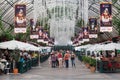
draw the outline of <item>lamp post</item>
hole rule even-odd
[[[97,67],[98,67],[97,64],[97,52],[96,55],[96,72],[98,72]]]
[[[38,51],[38,67],[41,68],[40,61],[40,55],[41,51]]]

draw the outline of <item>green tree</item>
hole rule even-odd
[[[83,27],[84,21],[83,19],[79,19],[78,21],[77,19],[76,26],[79,27]]]
[[[10,28],[14,26],[10,25],[7,29],[5,29],[3,24],[2,23],[2,17],[0,15],[0,32],[1,30],[0,38],[0,42],[11,40],[13,39],[13,36],[11,32],[12,32],[12,28]]]

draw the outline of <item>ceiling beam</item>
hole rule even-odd
[[[8,0],[4,0],[12,7],[13,7],[13,3],[12,5]]]
[[[2,16],[4,16],[10,8],[14,8],[14,6],[13,5],[21,0],[16,0],[12,5],[8,0],[4,0],[11,6],[7,8],[1,15]]]

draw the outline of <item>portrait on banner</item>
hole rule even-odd
[[[18,4],[19,5],[15,5],[15,27],[26,27],[26,5]]]
[[[39,26],[34,25],[34,20],[32,19],[30,19],[30,31],[31,29],[30,39],[38,39],[39,38],[38,31]]]
[[[90,18],[89,21],[89,34],[97,34],[98,27],[97,24],[97,19],[95,18]]]
[[[88,27],[84,27],[83,30],[83,38],[85,39],[89,39],[89,34]]]
[[[112,8],[110,3],[101,3],[100,6],[100,22],[101,28],[103,26],[104,27],[108,27],[112,26]]]

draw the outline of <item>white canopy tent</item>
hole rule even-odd
[[[41,52],[42,53],[46,53],[51,52],[51,47],[39,47],[39,48]]]
[[[120,50],[120,43],[108,43],[110,44],[106,44],[103,48],[102,46],[102,50],[116,50],[114,49]]]
[[[25,50],[30,51],[40,51],[40,48],[37,47],[33,45],[29,44],[29,47],[25,48]]]
[[[103,44],[96,44],[94,45],[90,46],[92,47],[87,48],[87,51],[95,51],[102,50],[105,45]]]
[[[96,44],[87,49],[87,51],[95,51],[104,50],[102,51],[109,50],[113,50],[117,49],[120,50],[120,43],[110,43],[106,44]]]
[[[10,40],[12,41],[8,41],[0,43],[0,47],[1,49],[5,49],[14,50],[14,49],[25,50],[30,51],[28,50],[35,51],[39,51],[39,48],[31,44],[26,43],[14,40]]]
[[[76,47],[75,48],[76,51],[80,51],[82,49],[86,49],[92,46],[91,44],[87,44],[89,45],[85,45]]]

